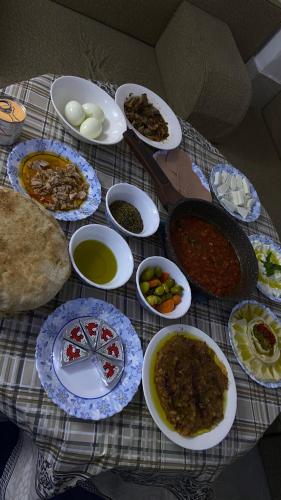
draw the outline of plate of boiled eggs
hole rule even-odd
[[[120,142],[123,138],[123,134],[127,128],[125,117],[120,109],[110,95],[97,85],[90,81],[79,77],[71,76],[62,76],[54,81],[50,91],[52,103],[60,121],[64,127],[68,132],[79,140],[91,144],[98,144],[111,145]]]

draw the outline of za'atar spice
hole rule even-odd
[[[140,214],[136,207],[134,207],[131,203],[121,200],[116,200],[109,207],[112,215],[117,222],[125,229],[133,233],[139,234],[143,229],[143,222]]]

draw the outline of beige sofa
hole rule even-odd
[[[59,74],[72,74],[119,84],[132,81],[147,86],[164,97],[178,114],[192,123],[208,138],[215,139],[228,133],[241,122],[249,105],[251,94],[251,85],[237,45],[246,60],[276,28],[277,17],[281,18],[281,9],[265,0],[240,0],[236,2],[229,0],[193,0],[191,2],[176,0],[1,0],[0,28],[1,32],[0,53],[1,61],[0,86],[48,72]],[[234,33],[234,38],[225,20],[230,25]],[[256,22],[252,22],[255,14]]]

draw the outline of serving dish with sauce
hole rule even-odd
[[[192,326],[180,324],[176,324],[164,328],[157,333],[152,339],[149,344],[145,354],[142,375],[143,388],[146,402],[151,415],[159,429],[172,441],[182,447],[195,450],[202,450],[210,448],[218,444],[227,435],[231,428],[235,417],[237,401],[236,386],[232,371],[228,362],[225,356],[219,347],[210,337],[200,330]],[[200,428],[192,435],[183,435],[178,432],[175,427],[168,418],[159,398],[155,381],[155,369],[157,362],[157,357],[165,345],[178,336],[183,336],[189,339],[193,342],[201,342],[205,344],[212,354],[214,361],[227,378],[227,389],[224,391],[222,403],[222,419],[209,428]]]
[[[251,244],[247,236],[234,219],[229,216],[224,210],[207,201],[196,199],[187,199],[173,207],[166,225],[166,247],[169,257],[174,260],[187,277],[190,283],[207,296],[220,299],[239,300],[247,298],[255,288],[258,276],[257,260]],[[185,248],[183,249],[183,238],[185,238]],[[183,230],[180,224],[183,220]],[[208,238],[212,235],[212,241]]]
[[[56,218],[60,220],[71,221],[83,219],[93,214],[100,204],[101,196],[101,186],[95,171],[91,165],[76,151],[72,149],[67,145],[58,141],[41,139],[32,139],[18,144],[14,147],[9,155],[7,163],[7,170],[10,181],[14,189],[23,194],[27,194],[40,203]]]
[[[268,388],[274,388],[281,387],[281,323],[279,319],[270,309],[254,300],[246,300],[236,305],[231,312],[228,324],[228,329],[230,341],[235,355],[240,365],[247,374],[250,377],[259,384]]]

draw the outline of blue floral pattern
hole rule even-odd
[[[269,388],[277,388],[281,387],[281,380],[273,382],[264,381],[256,377],[247,367],[243,362],[236,348],[235,344],[233,340],[231,324],[232,324],[232,319],[233,315],[237,312],[237,310],[241,309],[250,304],[254,306],[257,306],[265,310],[266,314],[278,323],[280,323],[279,318],[275,315],[273,311],[264,305],[254,300],[245,300],[235,305],[231,312],[228,323],[227,329],[230,342],[235,356],[238,362],[241,367],[251,379],[262,386]]]
[[[269,245],[273,252],[275,252],[280,255],[281,255],[281,246],[272,240],[272,239],[265,235],[259,234],[253,234],[255,235],[250,235],[249,238],[252,244],[257,241],[263,244]],[[276,297],[272,292],[271,294],[270,288],[265,286],[260,280],[258,280],[257,285],[257,287],[262,293],[273,301],[277,303],[281,303],[281,297]]]
[[[141,380],[143,354],[140,340],[128,318],[111,304],[94,298],[78,299],[69,301],[57,308],[45,321],[38,336],[35,356],[37,369],[42,385],[50,398],[62,409],[69,414],[82,419],[98,420],[109,417],[119,412],[131,401],[137,390]],[[53,348],[55,339],[62,327],[69,321],[82,316],[93,316],[108,323],[121,337],[125,352],[125,366],[121,380],[111,392],[99,398],[85,399],[68,392],[57,377],[53,364]]]
[[[209,181],[211,188],[220,204],[222,205],[224,209],[237,219],[243,222],[252,222],[258,219],[260,215],[261,211],[261,206],[259,198],[257,193],[255,189],[246,176],[240,171],[231,165],[227,164],[218,164],[212,168]],[[234,175],[239,175],[247,181],[250,191],[251,196],[254,201],[254,203],[249,213],[246,218],[241,217],[238,213],[230,210],[223,204],[223,199],[219,198],[217,191],[217,187],[214,185],[215,175],[218,172],[222,172],[224,171],[229,174]]]
[[[101,200],[101,186],[96,173],[92,166],[76,151],[72,149],[67,145],[58,141],[42,139],[33,139],[17,144],[9,155],[7,163],[7,170],[10,181],[14,189],[19,192],[26,195],[27,193],[20,180],[19,171],[20,163],[24,157],[32,153],[41,152],[52,152],[60,156],[67,158],[77,166],[83,174],[89,185],[89,190],[87,198],[78,209],[67,211],[49,211],[57,220],[74,221],[86,218],[93,214],[97,209]]]
[[[202,185],[210,192],[210,188],[209,184],[205,175],[199,166],[194,163],[192,163],[192,168],[193,172],[197,175],[200,180]]]

